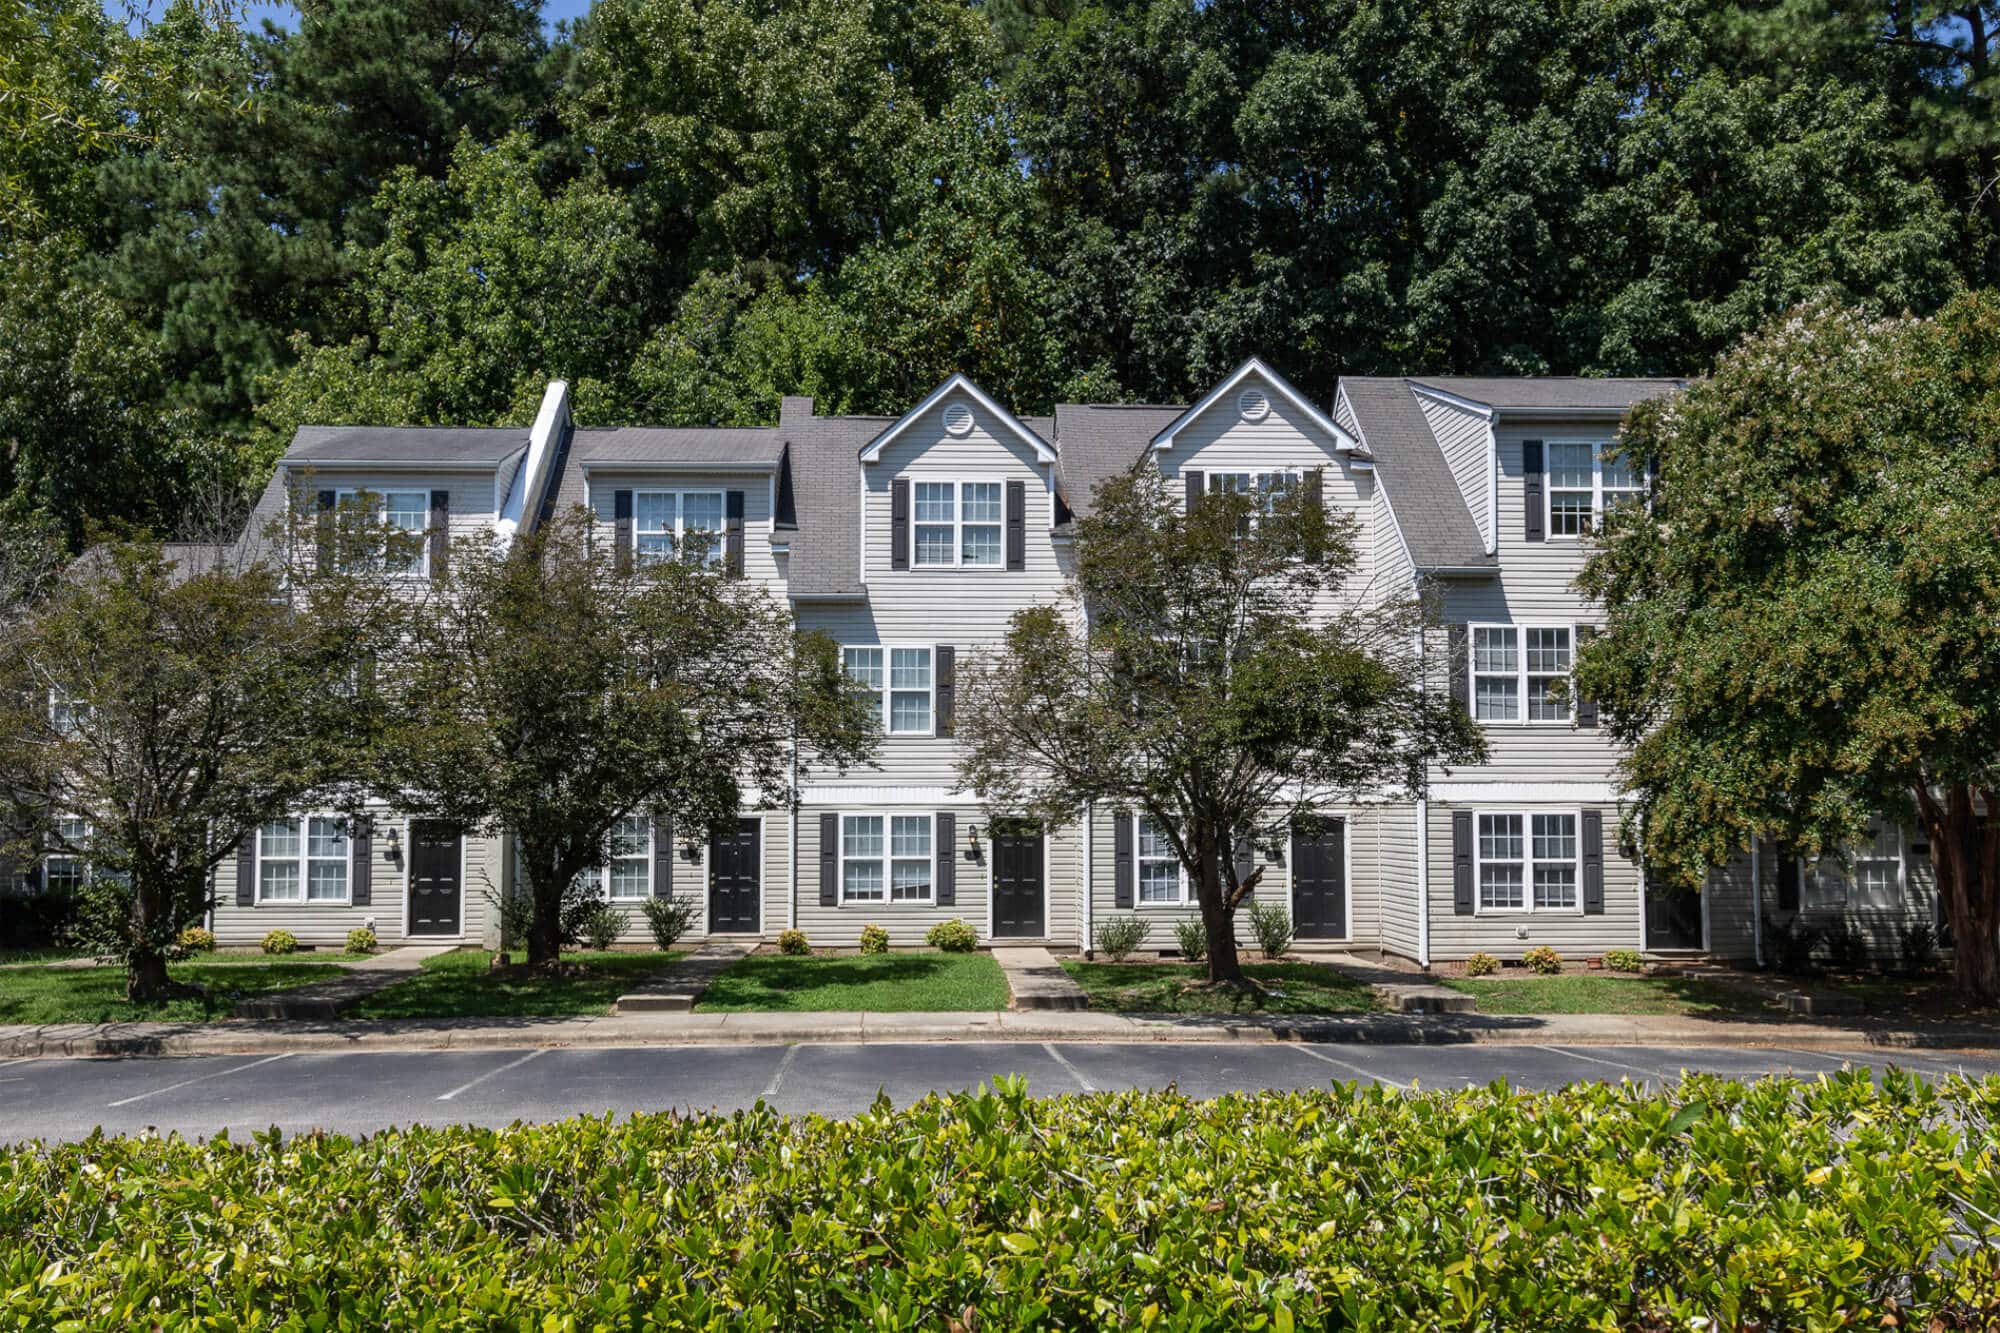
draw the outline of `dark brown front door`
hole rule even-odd
[[[1043,837],[1038,826],[996,822],[991,837],[993,903],[993,933],[994,937],[1041,938],[1046,934],[1045,911]]]
[[[709,933],[758,933],[760,929],[760,851],[761,823],[755,819],[740,820],[734,833],[717,833],[712,839],[710,848]]]
[[[455,936],[461,932],[462,890],[460,874],[462,834],[458,826],[445,822],[416,820],[409,825],[409,931],[410,935]]]
[[[1312,939],[1336,939],[1346,937],[1346,905],[1344,819],[1320,819],[1315,825],[1294,829],[1291,840],[1293,918],[1297,937]]]

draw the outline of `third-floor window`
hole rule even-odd
[[[723,557],[721,537],[724,526],[724,496],[722,491],[635,491],[633,498],[633,540],[639,561],[671,559],[677,552],[686,559],[713,564]]]
[[[336,493],[336,504],[344,508],[353,505],[364,506],[370,522],[380,526],[381,548],[368,554],[362,563],[371,563],[379,556],[384,572],[392,576],[421,577],[428,573],[429,543],[423,539],[430,523],[430,494],[421,490],[391,490],[381,491],[341,490]]]
[[[1000,568],[1003,563],[1003,483],[996,481],[935,481],[917,480],[912,483],[913,535],[911,564],[916,567],[955,567]]]
[[[1644,479],[1627,460],[1608,456],[1613,446],[1606,440],[1550,441],[1547,445],[1549,533],[1553,537],[1577,537],[1601,527],[1605,516],[1614,505],[1643,499]]]

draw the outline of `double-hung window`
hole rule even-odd
[[[1479,909],[1483,912],[1536,911],[1575,911],[1578,907],[1579,868],[1577,814],[1568,812],[1531,814],[1492,812],[1477,816],[1477,881]]]
[[[430,497],[428,491],[408,490],[369,491],[344,490],[336,492],[336,502],[342,509],[361,504],[366,521],[380,529],[380,547],[370,549],[364,559],[368,568],[378,564],[382,572],[395,577],[421,578],[428,575],[429,543],[424,539],[430,523]]]
[[[841,820],[840,877],[842,901],[926,903],[933,901],[933,828],[931,815],[844,815]]]
[[[1627,459],[1608,457],[1612,447],[1608,441],[1586,441],[1552,441],[1547,444],[1548,474],[1549,535],[1556,537],[1577,537],[1602,526],[1604,516],[1616,505],[1643,499],[1644,482]]]
[[[1476,720],[1499,722],[1568,722],[1571,715],[1570,692],[1565,684],[1573,665],[1574,630],[1572,626],[1475,625],[1471,627],[1471,670],[1473,678],[1473,712]]]
[[[1833,857],[1824,858],[1805,869],[1804,906],[1810,909],[1853,907],[1878,910],[1895,910],[1902,905],[1902,862],[1899,830],[1892,822],[1871,828],[1865,841],[1848,847],[1846,864]]]
[[[934,689],[932,649],[928,647],[848,647],[843,650],[843,663],[847,676],[878,695],[878,718],[885,735],[931,735],[934,731]]]
[[[1182,905],[1188,900],[1186,879],[1183,869],[1163,828],[1150,815],[1136,815],[1136,902],[1140,905]]]
[[[652,821],[644,813],[622,816],[613,826],[609,840],[607,869],[608,897],[614,901],[635,901],[647,899],[651,895],[652,849]]]
[[[633,537],[636,557],[642,562],[672,559],[676,554],[692,562],[714,564],[722,558],[721,534],[724,526],[724,497],[722,491],[635,491],[633,497]]]
[[[1000,568],[1003,562],[1003,483],[996,481],[918,481],[912,482],[913,526],[912,566],[923,567]]]
[[[261,903],[344,902],[349,900],[350,848],[345,821],[331,815],[312,815],[265,822],[257,836],[257,900]]]
[[[1241,519],[1238,524],[1241,535],[1248,536],[1255,517],[1271,512],[1281,494],[1299,484],[1300,474],[1296,472],[1271,472],[1254,474],[1245,472],[1211,472],[1208,477],[1208,492],[1213,495],[1236,494],[1250,496],[1253,501],[1252,512]]]
[[[61,851],[44,858],[44,884],[50,892],[73,892],[81,889],[89,878],[88,865],[84,857],[72,851]],[[90,823],[81,817],[63,816],[57,820],[57,836],[63,846],[73,848],[85,846],[90,834]]]

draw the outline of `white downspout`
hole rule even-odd
[[[1427,968],[1430,964],[1430,953],[1428,849],[1428,798],[1420,795],[1416,802],[1416,839],[1417,855],[1416,872],[1418,917],[1417,924],[1417,945],[1419,966]]]
[[[1084,848],[1083,909],[1080,916],[1082,938],[1079,943],[1081,951],[1087,952],[1091,949],[1094,936],[1094,811],[1092,802],[1086,801],[1083,806]]]

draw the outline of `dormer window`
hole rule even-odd
[[[948,567],[1000,568],[1003,562],[1003,484],[997,481],[916,481],[912,483],[913,526],[912,565],[925,568]]]
[[[724,494],[720,491],[635,491],[633,497],[633,537],[636,556],[640,562],[672,559],[677,552],[693,562],[712,564],[722,559],[721,535],[724,528]]]
[[[337,491],[335,502],[338,507],[361,506],[370,523],[381,527],[383,543],[380,553],[370,552],[368,560],[379,559],[382,573],[397,577],[421,578],[428,574],[429,544],[423,539],[430,522],[430,494],[426,491],[368,491],[348,489]]]
[[[1645,488],[1643,479],[1626,460],[1608,456],[1613,446],[1609,441],[1548,441],[1548,476],[1549,534],[1554,537],[1577,537],[1601,527],[1605,516],[1614,505],[1643,499]]]

